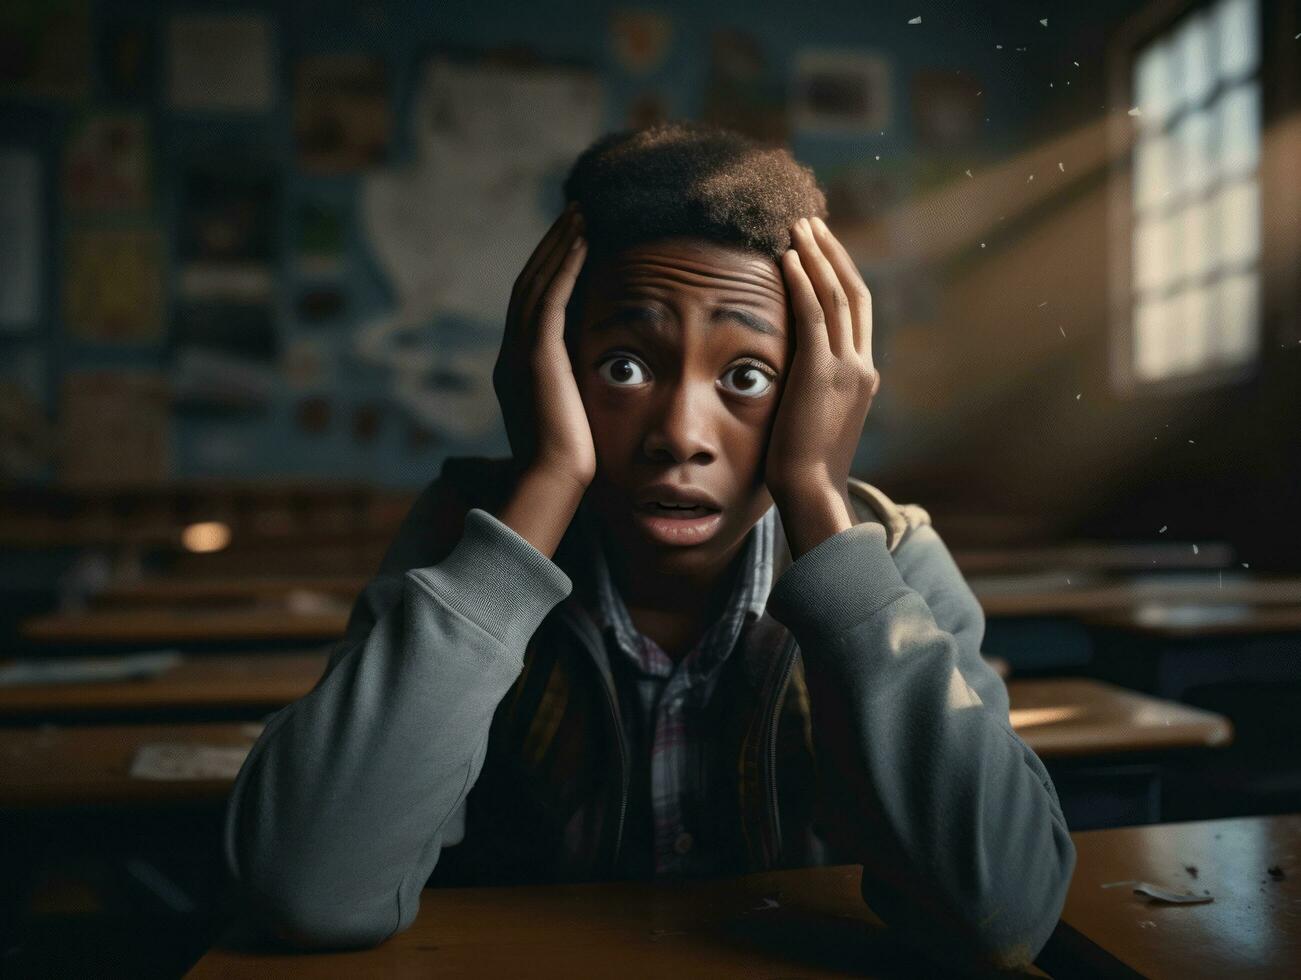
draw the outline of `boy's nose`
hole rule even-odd
[[[646,455],[653,460],[678,462],[710,462],[717,454],[716,442],[707,406],[710,399],[714,397],[711,385],[706,393],[697,384],[679,384],[667,392],[659,405],[643,444]]]

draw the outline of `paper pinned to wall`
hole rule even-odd
[[[157,228],[81,228],[69,233],[66,245],[64,287],[66,324],[80,338],[99,342],[140,342],[157,340],[161,334],[164,301],[162,235]]]
[[[436,432],[472,439],[488,433],[499,418],[490,376],[514,281],[563,203],[545,199],[548,187],[600,133],[603,89],[594,73],[570,68],[520,68],[498,65],[465,65],[439,56],[426,65],[413,103],[412,120],[415,162],[367,176],[361,193],[362,223],[374,255],[396,297],[395,308],[361,326],[356,347],[360,359],[393,371],[398,397],[413,416]],[[450,343],[419,344],[419,338],[448,316],[479,325]]]
[[[235,13],[189,13],[172,16],[169,25],[167,60],[168,100],[172,108],[194,110],[254,111],[269,109],[275,100],[275,63],[270,20],[259,13]]]
[[[0,150],[0,226],[5,232],[0,238],[0,330],[12,331],[33,326],[41,316],[40,299],[44,241],[42,230],[42,189],[40,160],[35,150],[20,148]]]

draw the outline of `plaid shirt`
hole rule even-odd
[[[775,521],[775,505],[754,526],[744,546],[738,573],[725,611],[677,665],[653,640],[639,633],[613,583],[594,523],[587,519],[587,545],[596,573],[597,607],[592,611],[605,636],[633,765],[631,796],[625,829],[624,870],[630,877],[695,876],[715,874],[714,855],[696,846],[692,829],[699,817],[712,774],[704,771],[706,754],[701,750],[710,735],[698,721],[747,618],[754,620],[764,613],[772,582]]]

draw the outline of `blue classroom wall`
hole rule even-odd
[[[317,177],[297,167],[293,139],[293,71],[299,57],[325,53],[361,53],[384,58],[395,120],[388,166],[411,160],[412,144],[407,118],[421,65],[433,51],[475,52],[522,45],[546,60],[591,66],[603,81],[605,130],[625,128],[632,101],[649,90],[660,95],[671,119],[699,117],[714,30],[737,29],[753,35],[764,55],[772,86],[784,87],[794,54],[804,48],[833,48],[881,54],[889,59],[892,109],[884,133],[849,136],[792,135],[792,151],[824,181],[846,168],[893,167],[917,187],[924,173],[952,176],[1013,149],[1027,121],[1042,114],[1056,94],[1039,78],[1049,34],[1028,11],[972,11],[958,5],[830,2],[797,11],[785,3],[658,3],[645,7],[668,17],[674,29],[664,63],[646,75],[631,75],[614,53],[608,24],[617,4],[390,3],[172,4],[101,2],[92,5],[92,51],[111,24],[141,24],[150,43],[153,86],[145,98],[124,102],[111,99],[97,60],[88,99],[56,102],[0,96],[1,145],[35,147],[43,161],[49,233],[46,237],[44,317],[29,334],[0,334],[0,355],[31,347],[45,354],[45,405],[56,415],[60,378],[68,370],[94,368],[168,368],[167,327],[176,304],[181,172],[188,163],[240,147],[264,161],[280,179],[275,225],[278,239],[272,262],[275,330],[283,349],[297,338],[315,337],[333,362],[329,385],[319,390],[333,408],[328,426],[318,434],[302,431],[294,416],[304,393],[279,384],[262,415],[241,416],[174,415],[172,476],[194,477],[359,479],[400,488],[426,484],[447,454],[507,452],[499,421],[488,438],[467,443],[442,438],[412,446],[405,411],[392,399],[386,375],[347,356],[355,326],[391,308],[393,296],[360,228],[357,174]],[[165,245],[167,295],[163,337],[156,343],[121,345],[86,342],[65,329],[62,312],[63,243],[72,221],[61,204],[59,166],[69,134],[88,111],[142,111],[148,120],[153,152],[153,206],[142,219],[161,228]],[[168,107],[166,36],[170,16],[193,11],[266,13],[272,23],[278,85],[273,107],[267,112],[179,112]],[[988,121],[981,140],[959,159],[923,159],[913,153],[909,81],[916,70],[963,69],[981,80]],[[315,201],[329,203],[344,215],[343,267],[332,277],[304,276],[293,258],[299,205]],[[338,282],[347,301],[338,317],[304,324],[294,306],[303,288],[319,281]],[[885,463],[905,449],[906,429],[896,425],[876,429],[868,422],[858,468]],[[379,429],[370,443],[353,438],[351,414],[361,406],[379,406]],[[889,363],[888,305],[878,297],[877,356]],[[453,342],[459,329],[500,330],[499,325],[444,322],[432,325]],[[875,292],[889,288],[888,269],[862,270]],[[559,172],[541,202],[546,211],[559,209]],[[1054,58],[1067,71],[1062,31],[1053,31]],[[873,412],[890,413],[888,385]]]

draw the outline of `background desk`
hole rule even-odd
[[[158,743],[251,748],[262,726],[245,723],[209,723],[192,725],[44,726],[38,728],[0,729],[0,810],[18,808],[220,802],[229,794],[232,778],[166,780],[133,778],[130,774],[132,761],[141,746]]]
[[[78,614],[50,614],[29,619],[22,625],[22,634],[28,639],[45,643],[83,646],[94,645],[142,645],[285,641],[304,642],[333,640],[343,635],[348,617],[347,609],[295,612],[282,608],[239,607],[228,608],[160,606],[138,608],[94,610]]]
[[[255,709],[274,710],[306,694],[324,672],[328,654],[323,652],[191,655],[159,675],[150,678],[105,682],[69,683],[0,686],[0,719],[8,719],[92,714],[98,715],[180,710],[198,712],[228,709]]]

